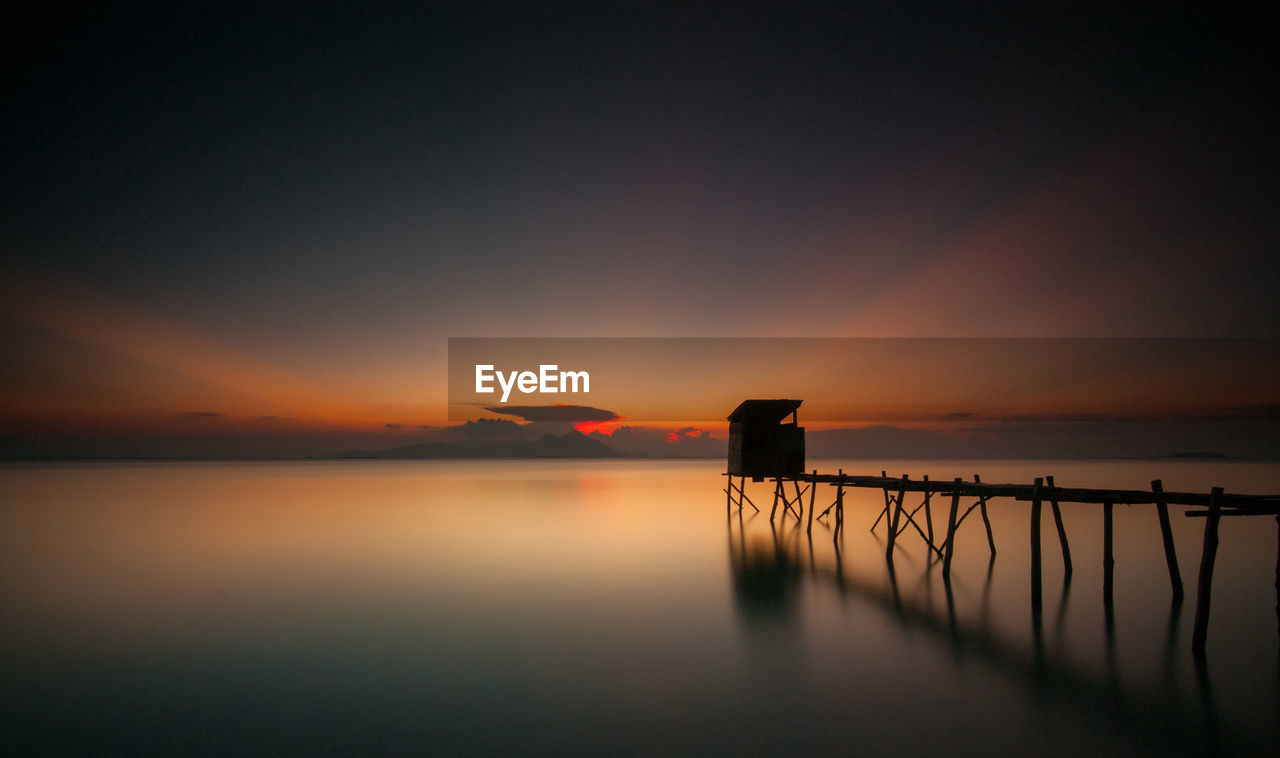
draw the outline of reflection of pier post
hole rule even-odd
[[[1150,691],[1126,690],[1117,659],[1113,632],[1109,631],[1105,680],[1090,668],[1071,663],[1061,632],[1066,607],[1067,585],[1058,611],[1056,643],[1051,646],[1043,628],[1033,628],[1032,648],[1001,636],[990,624],[993,561],[989,561],[975,620],[965,623],[964,592],[957,593],[953,581],[943,578],[944,599],[936,605],[930,593],[931,558],[922,570],[921,581],[912,587],[911,554],[897,563],[885,562],[883,576],[861,576],[844,565],[838,541],[825,561],[811,540],[801,543],[799,523],[788,533],[782,524],[762,528],[771,537],[749,550],[731,540],[730,554],[739,619],[747,631],[781,624],[791,628],[804,614],[804,578],[829,580],[841,597],[880,607],[905,633],[922,632],[950,653],[958,669],[973,660],[1033,691],[1035,701],[1050,709],[1067,705],[1126,729],[1138,744],[1153,749],[1154,754],[1204,754],[1228,748],[1217,741],[1215,706],[1205,665],[1195,671],[1204,721],[1177,696],[1172,658],[1166,651],[1164,684]],[[775,637],[758,637],[762,649],[774,650]],[[1177,619],[1171,618],[1166,648],[1173,644]]]
[[[1113,613],[1114,562],[1113,535],[1113,504],[1109,499],[1103,502],[1103,597],[1104,605],[1109,615]]]
[[[1204,658],[1211,599],[1212,582],[1218,544],[1218,536],[1221,511],[1220,500],[1223,489],[1215,486],[1211,492],[1204,533],[1202,556],[1199,573],[1192,645],[1193,655],[1198,658]]]

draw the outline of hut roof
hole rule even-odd
[[[803,400],[783,399],[750,399],[742,402],[728,417],[729,422],[779,423],[788,415],[794,412],[802,404]]]

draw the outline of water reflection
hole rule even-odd
[[[734,597],[737,610],[750,629],[787,627],[795,625],[797,615],[799,586],[802,576],[801,568],[793,563],[794,550],[789,550],[779,543],[782,538],[780,531],[771,530],[772,544],[753,543],[749,548],[745,540],[733,540],[733,528],[731,523],[730,538],[730,554],[733,565],[732,576]],[[739,511],[738,534],[742,533],[745,527]],[[753,514],[747,521],[753,520],[757,516]]]
[[[962,532],[949,584],[917,540],[898,542],[894,574],[885,568],[883,536],[866,532],[884,503],[880,492],[845,493],[849,531],[803,526],[723,511],[719,461],[378,462],[273,464],[166,464],[0,467],[0,592],[7,613],[0,653],[0,699],[8,713],[0,738],[12,754],[266,754],[332,752],[520,754],[961,754],[976,750],[1012,754],[1160,755],[1205,750],[1216,728],[1244,747],[1276,743],[1272,572],[1276,534],[1236,519],[1222,525],[1233,559],[1224,561],[1209,666],[1197,681],[1177,615],[1169,617],[1161,542],[1151,513],[1117,509],[1114,639],[1106,641],[1097,510],[1062,509],[1075,549],[1075,580],[1062,590],[1058,561],[1044,561],[1043,619],[1037,644],[1029,618],[1025,506],[995,502],[990,512],[1000,557],[991,565],[983,528]],[[1255,476],[1255,491],[1280,491],[1280,467],[1179,465],[1160,473],[1183,489]],[[1149,476],[1149,464],[1058,464],[1058,474],[1120,485]],[[1180,550],[1194,558],[1200,531],[1179,517],[1173,523]],[[992,480],[1024,481],[1032,464],[989,464]],[[1107,643],[1117,664],[1108,675]]]
[[[1195,663],[1196,693],[1179,693],[1177,667],[1190,659],[1178,651],[1181,603],[1172,604],[1163,642],[1161,687],[1146,690],[1124,684],[1117,648],[1114,602],[1108,595],[1104,617],[1105,658],[1102,676],[1071,659],[1064,630],[1069,610],[1071,574],[1065,575],[1050,637],[1046,637],[1042,609],[1032,606],[1029,642],[1000,634],[990,623],[994,556],[988,565],[975,622],[959,617],[951,581],[935,574],[939,564],[933,560],[911,566],[909,560],[885,561],[881,573],[854,571],[845,567],[840,542],[820,541],[816,551],[811,537],[801,539],[801,528],[795,523],[757,524],[734,517],[729,518],[729,552],[735,599],[741,625],[750,633],[765,625],[796,631],[801,614],[801,594],[807,582],[831,589],[842,602],[885,614],[904,635],[923,636],[946,651],[957,670],[976,663],[1025,689],[1029,700],[1045,710],[1069,709],[1162,753],[1197,754],[1235,752],[1245,746],[1225,741],[1217,728],[1218,718],[1209,673],[1203,658]],[[935,583],[940,583],[944,594],[940,606],[933,595]]]

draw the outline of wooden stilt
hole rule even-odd
[[[804,508],[802,500],[802,492],[798,480],[793,480],[793,483],[796,495],[796,517],[798,522],[802,520]]]
[[[731,509],[733,501],[733,496],[732,492],[733,486],[733,482],[732,475],[727,475],[727,481],[728,485],[725,490],[726,494],[726,515],[731,517]]]
[[[914,518],[915,514],[925,507],[929,499],[928,493],[926,493],[925,498],[915,509],[909,511],[904,508],[902,510],[907,522],[900,528],[899,533],[904,532],[908,526],[914,528],[920,536],[922,540],[926,541],[931,552],[936,553],[940,560],[942,556],[942,550],[935,545],[930,535],[927,535]]]
[[[996,548],[994,542],[992,530],[986,504],[986,498],[981,498],[979,506],[981,515],[983,519],[989,546],[990,555],[993,559],[996,554]],[[980,476],[976,474],[974,476],[975,484],[981,484]]]
[[[929,476],[924,474],[923,479],[925,484],[924,501],[924,506],[927,531],[927,540],[931,548],[934,544],[934,536],[930,504],[931,493],[928,487]]]
[[[808,513],[807,533],[811,535],[814,515],[816,491],[818,485],[817,480],[817,469],[813,471],[814,479],[810,486],[810,499]]]
[[[843,475],[843,470],[840,468],[837,488],[836,505],[836,527],[834,531],[833,540],[838,540],[843,529],[844,518],[843,507],[843,490],[844,486]]]
[[[888,511],[888,490],[883,490],[886,502],[885,506],[877,517],[869,531],[874,533],[881,520],[885,518]]]
[[[957,515],[960,495],[958,486],[962,480],[957,477],[953,482],[953,490],[949,512],[945,553],[944,552],[942,574],[944,578],[949,577],[954,547]]]
[[[1221,510],[1219,501],[1223,490],[1219,487],[1214,487],[1211,492],[1203,539],[1203,548],[1198,580],[1197,599],[1193,629],[1192,652],[1196,658],[1204,658],[1211,601],[1212,582],[1218,544],[1218,534]]]
[[[1069,577],[1073,574],[1073,569],[1069,545],[1057,498],[1051,496],[1050,503],[1060,544],[1064,566],[1064,576]],[[1055,487],[1054,476],[1046,476],[1046,483],[1051,490]]]
[[[745,492],[745,476],[740,478],[739,488],[740,504],[743,500],[752,507],[755,513],[759,513],[759,509]]]
[[[1103,535],[1104,543],[1103,554],[1103,596],[1104,606],[1110,608],[1113,602],[1114,566],[1113,539],[1113,503],[1107,500],[1103,505],[1104,524]]]
[[[751,506],[757,514],[760,510],[745,492],[745,477],[740,477],[740,481],[737,485],[733,485],[732,480],[730,476],[730,487],[736,487],[736,503],[740,512],[744,504]]]
[[[892,520],[889,525],[889,534],[887,542],[886,554],[886,558],[891,561],[894,547],[899,525],[908,478],[908,474],[903,474],[902,481],[894,504]]]
[[[887,524],[890,504],[890,496],[887,488],[882,488],[884,500],[884,507],[871,527],[870,531],[874,532],[881,519],[885,519]],[[887,479],[887,473],[883,469],[881,473],[881,479]]]
[[[1031,508],[1030,527],[1031,588],[1031,599],[1033,614],[1033,619],[1039,618],[1042,610],[1041,543],[1041,502],[1039,493],[1042,483],[1042,478],[1035,478],[1033,488],[1033,496]]]
[[[770,516],[770,523],[773,523],[776,515],[776,511],[778,506],[779,498],[782,494],[782,485],[780,477],[779,479],[775,479],[775,485],[774,498]]]
[[[821,514],[818,514],[817,518],[820,520],[825,517],[836,508],[836,502],[833,500],[832,504],[827,507]]]
[[[836,504],[836,512],[834,538],[838,539],[843,528],[844,519],[843,508],[843,490],[842,486],[838,488]]]
[[[1162,481],[1158,479],[1151,482],[1151,487],[1156,496],[1156,509],[1160,525],[1164,549],[1171,585],[1174,603],[1182,603],[1184,596],[1184,590],[1174,544],[1168,507],[1162,496],[1163,492]]]

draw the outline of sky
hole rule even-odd
[[[177,449],[200,455],[290,455],[412,442],[425,428],[446,425],[448,337],[1280,337],[1275,100],[1268,26],[1245,9],[1001,8],[963,3],[704,4],[424,3],[370,7],[156,3],[121,8],[23,10],[6,25],[0,221],[0,455],[125,455]],[[709,408],[687,423],[720,419],[731,409]]]

